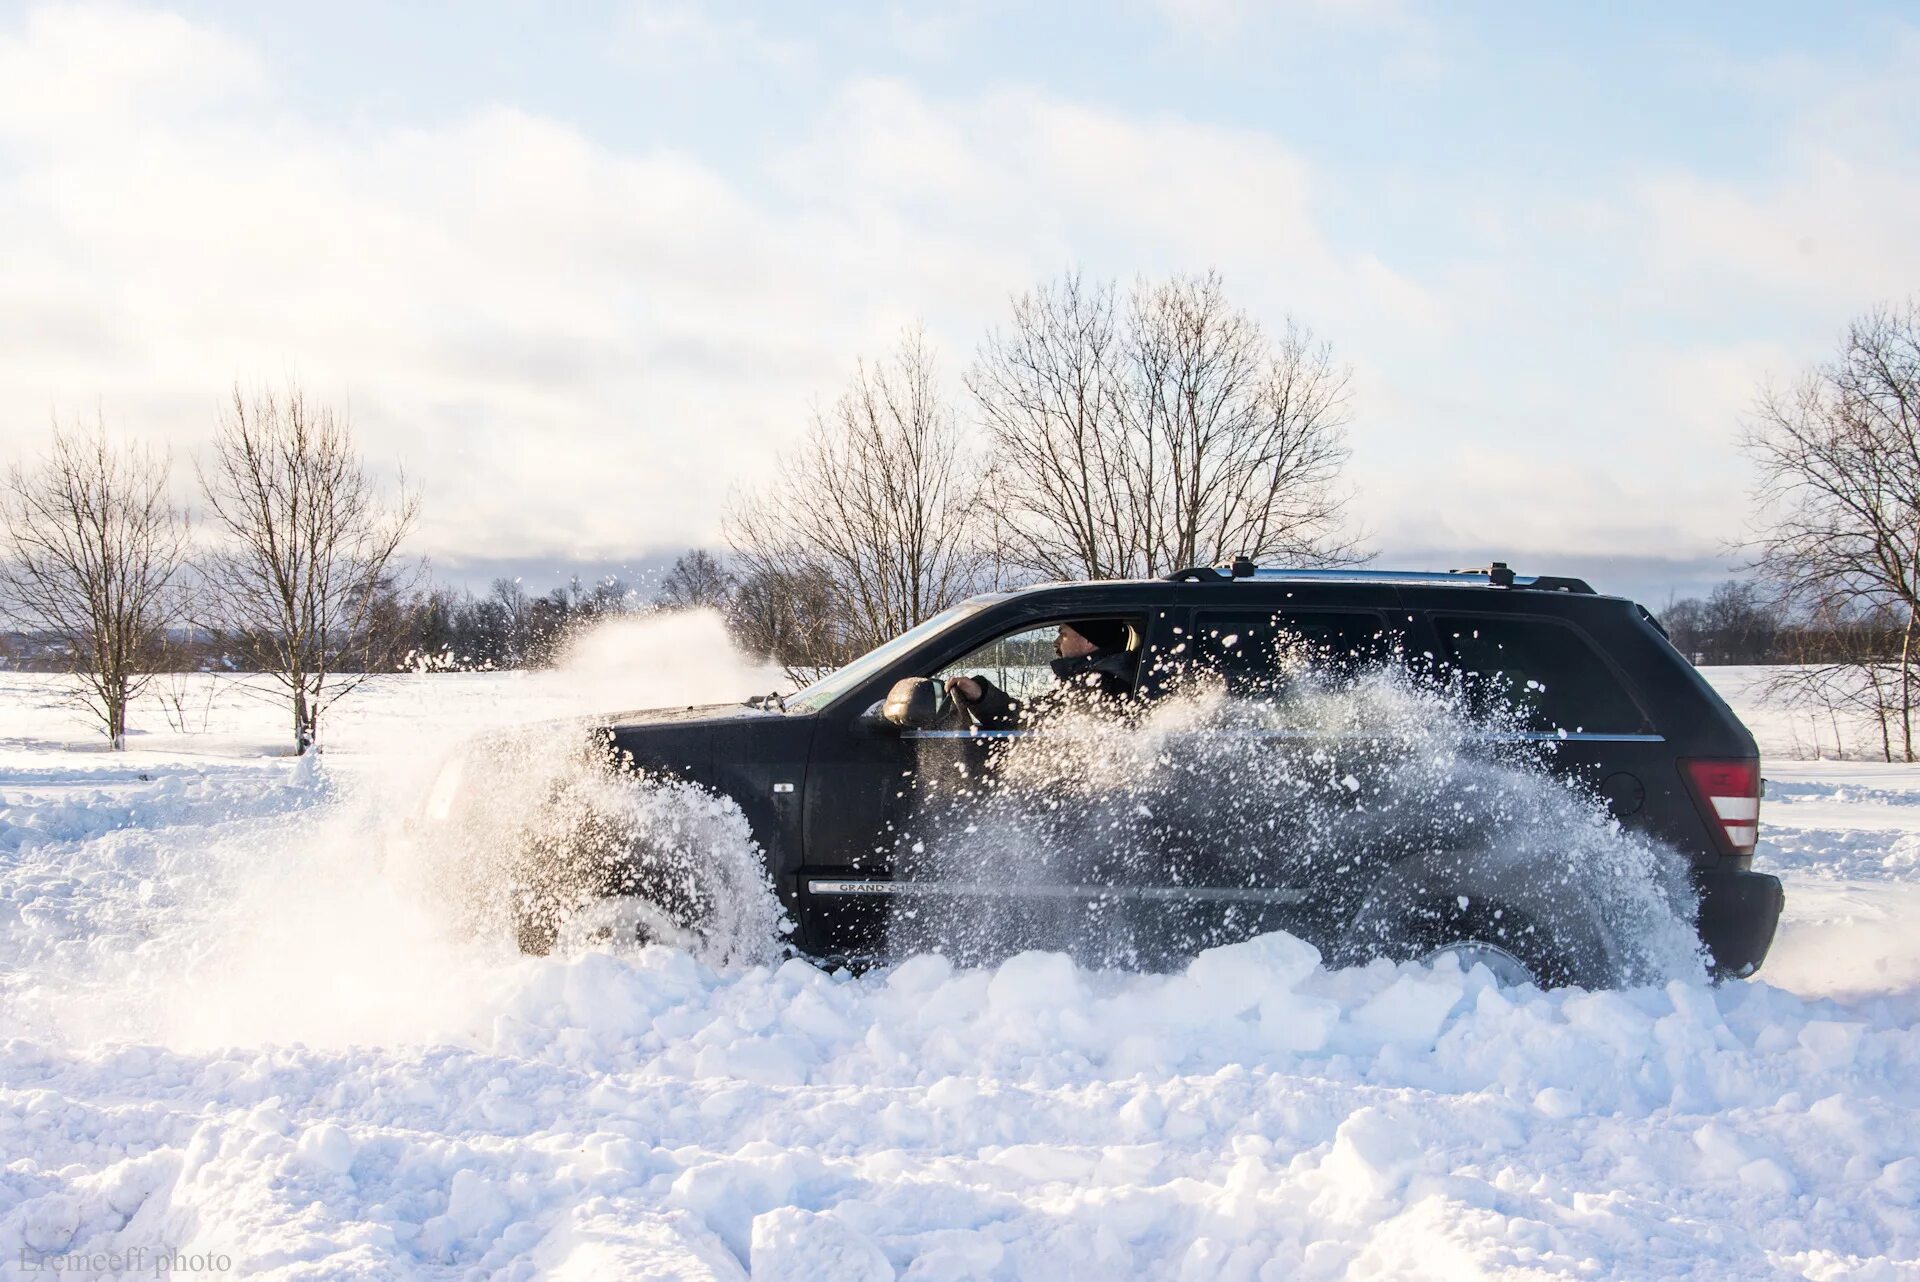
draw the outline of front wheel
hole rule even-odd
[[[514,929],[519,951],[532,956],[605,944],[630,947],[656,943],[694,951],[704,943],[715,914],[712,898],[684,869],[678,877],[647,877],[630,862],[612,866],[563,865],[559,875],[546,877],[521,888],[514,901]]]

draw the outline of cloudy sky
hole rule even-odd
[[[1402,5],[1390,0],[1023,5],[963,0],[936,5],[390,4],[343,0],[326,5],[184,3],[163,8],[0,4],[0,455],[36,449],[50,418],[92,418],[191,455],[209,433],[225,386],[293,378],[350,408],[369,455],[420,480],[428,502],[418,547],[450,574],[628,564],[716,537],[726,494],[765,475],[854,365],[924,320],[954,382],[1012,292],[1071,267],[1104,277],[1219,269],[1237,300],[1265,320],[1306,322],[1355,367],[1355,514],[1389,562],[1501,558],[1655,596],[1720,578],[1743,524],[1746,475],[1732,443],[1756,385],[1827,355],[1850,315],[1920,289],[1920,18],[1906,5]]]

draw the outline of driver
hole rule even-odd
[[[1012,697],[981,675],[948,678],[946,692],[976,726],[992,729],[1015,729],[1035,713],[1077,697],[1094,702],[1120,698],[1133,693],[1135,657],[1128,649],[1129,629],[1124,620],[1078,620],[1059,625],[1051,668],[1058,684],[1055,689],[1023,702]]]

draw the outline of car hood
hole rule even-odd
[[[617,732],[630,728],[638,729],[653,726],[693,726],[704,724],[718,726],[784,716],[780,712],[734,703],[625,711],[596,718],[597,723],[611,728]]]
[[[610,729],[613,747],[632,765],[730,790],[725,767],[791,757],[810,736],[813,718],[735,704],[713,705],[633,711],[602,718],[598,723]]]

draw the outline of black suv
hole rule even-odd
[[[1784,899],[1778,879],[1751,871],[1762,779],[1755,740],[1643,608],[1572,579],[1516,576],[1503,564],[1467,573],[1261,570],[1242,560],[1229,569],[1198,568],[1157,580],[1050,584],[970,598],[785,699],[614,717],[606,729],[623,765],[697,783],[734,799],[746,815],[803,953],[852,962],[944,941],[939,928],[964,920],[996,926],[999,945],[1084,948],[1125,938],[1125,948],[1092,951],[1149,965],[1279,928],[1311,941],[1333,962],[1448,952],[1545,982],[1605,983],[1616,977],[1612,916],[1569,901],[1607,894],[1605,869],[1583,880],[1562,875],[1590,856],[1570,830],[1562,848],[1536,824],[1519,858],[1483,859],[1474,852],[1501,841],[1502,809],[1461,805],[1484,797],[1476,762],[1552,775],[1673,867],[1697,894],[1697,929],[1717,975],[1751,975],[1767,955]],[[1024,769],[1026,829],[995,781],[1050,732],[1045,724],[982,729],[945,695],[949,677],[985,675],[1017,696],[1046,689],[1056,628],[1080,619],[1124,624],[1133,691],[1110,734],[1138,732],[1160,702],[1201,672],[1250,697],[1281,704],[1306,665],[1334,688],[1385,659],[1477,700],[1476,730],[1433,749],[1353,721],[1371,704],[1349,702],[1315,722],[1191,720],[1157,735],[1148,763],[1197,759],[1205,768],[1089,808],[1075,753],[1100,757],[1085,773],[1125,769],[1126,760],[1085,739],[1045,770]],[[1395,753],[1415,755],[1440,794],[1419,798],[1420,822],[1371,800]],[[929,855],[929,846],[973,851],[971,867]],[[1445,775],[1431,771],[1435,751],[1459,758]],[[1290,788],[1312,804],[1265,806]]]

